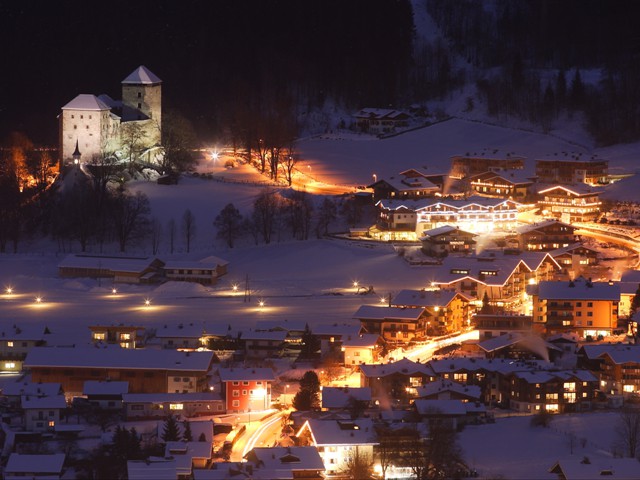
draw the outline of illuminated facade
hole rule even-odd
[[[606,184],[609,183],[608,168],[608,161],[591,159],[590,160],[568,159],[540,159],[536,161],[536,175],[540,183],[549,183],[573,184],[582,183],[590,185]]]
[[[574,234],[576,227],[556,220],[550,220],[540,223],[520,226],[516,230],[518,237],[520,249],[527,251],[549,251],[566,247],[579,241],[579,237]]]
[[[525,157],[507,155],[503,158],[493,158],[481,156],[467,156],[457,155],[451,157],[451,171],[450,175],[455,178],[462,178],[479,174],[490,171],[496,172],[501,171],[516,170],[520,170],[524,169],[524,165]]]
[[[160,144],[161,118],[161,80],[144,66],[140,66],[122,81],[122,101],[117,101],[105,95],[80,94],[64,106],[59,117],[59,147],[61,165],[72,163],[73,155],[77,144],[83,163],[89,163],[94,155],[101,156],[120,152],[127,157],[129,152],[123,152],[131,141],[126,138],[136,136],[136,150],[144,151]]]
[[[544,281],[530,288],[533,304],[534,330],[548,334],[574,332],[585,338],[589,336],[593,337],[610,335],[618,326],[618,308],[620,300],[620,285],[613,282],[593,282],[581,278],[571,281]]]
[[[516,178],[514,174],[506,172],[501,174],[493,172],[485,172],[469,178],[469,185],[474,194],[482,196],[501,198],[510,198],[522,201],[530,194],[529,190],[533,182],[530,180]]]
[[[273,371],[269,368],[220,368],[219,373],[225,395],[226,407],[227,412],[240,412],[263,411],[269,408],[271,404],[271,384],[275,379]]]
[[[600,213],[601,202],[599,199],[600,191],[577,186],[569,187],[561,185],[556,185],[549,188],[538,191],[539,198],[537,205],[542,211],[543,215],[547,214],[567,223],[595,221]]]
[[[640,393],[640,347],[636,345],[628,345],[624,346],[614,346],[620,348],[612,348],[600,355],[602,360],[601,383],[601,389],[607,393],[628,395],[634,393]]]
[[[426,254],[432,256],[442,256],[451,253],[474,253],[476,242],[475,238],[477,235],[470,232],[463,231],[456,227],[444,226],[424,232],[424,236],[420,238],[422,245],[422,251]]]

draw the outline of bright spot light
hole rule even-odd
[[[260,300],[259,302],[259,306],[262,307],[264,307],[265,303],[264,300]]]
[[[215,151],[213,152],[212,152],[211,156],[213,161],[217,161],[219,157],[219,153]]]
[[[112,289],[112,294],[115,295],[117,294],[117,289],[115,288]]]
[[[353,283],[353,287],[358,287],[359,284],[358,281],[354,281]]]
[[[39,296],[35,298],[35,302],[37,303],[41,303],[42,301],[42,297]]]
[[[237,292],[238,290],[238,286],[237,284],[233,284],[232,287],[232,291]]]
[[[536,284],[536,282],[535,278],[530,278],[528,282],[530,284],[528,285],[532,285]]]
[[[383,297],[380,298],[380,303],[385,303],[386,301],[387,300]]]
[[[145,299],[144,304],[146,305],[144,306],[149,306],[151,302],[150,303],[150,299]]]
[[[6,290],[6,294],[10,295],[14,292],[13,291],[12,287],[7,287]]]

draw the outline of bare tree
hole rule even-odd
[[[288,215],[288,223],[291,228],[293,237],[297,239],[304,240],[308,239],[310,230],[310,226],[313,210],[313,204],[304,191],[293,191],[286,204],[286,212]]]
[[[268,244],[271,242],[272,236],[279,212],[281,202],[276,192],[272,190],[264,190],[257,198],[254,203],[253,220],[265,243]]]
[[[243,217],[235,206],[231,203],[226,205],[220,213],[215,219],[213,223],[214,226],[217,230],[216,237],[225,240],[229,248],[233,248],[235,240],[242,234],[243,222]]]
[[[619,413],[616,425],[616,433],[618,441],[626,456],[633,458],[637,457],[640,452],[640,411],[636,409],[626,408]]]
[[[183,213],[182,224],[182,230],[186,243],[187,252],[190,252],[191,241],[195,238],[196,232],[196,226],[195,217],[189,208]]]
[[[155,255],[158,253],[162,238],[163,230],[161,222],[155,217],[151,220],[150,233],[152,249],[152,254]]]
[[[167,225],[168,235],[169,233],[170,249],[170,253],[173,254],[174,252],[175,240],[177,227],[176,229],[176,223],[174,219],[172,219],[174,218],[170,219]]]
[[[119,243],[120,251],[124,252],[127,245],[134,241],[141,239],[147,233],[149,222],[148,216],[150,209],[148,198],[141,192],[137,192],[133,195],[128,193],[123,189],[119,189],[109,209],[112,219],[116,237]]]
[[[337,208],[335,202],[330,199],[325,197],[318,211],[316,227],[316,234],[319,239],[323,235],[328,235],[329,224],[337,218]]]
[[[177,173],[191,170],[196,161],[191,151],[197,146],[197,138],[193,126],[189,120],[177,111],[173,110],[169,110],[163,114],[162,129],[162,144],[164,151],[160,166],[160,171],[162,174]]]
[[[363,480],[370,479],[373,472],[373,459],[368,453],[361,451],[360,447],[356,446],[351,451],[351,455],[346,459],[343,471],[344,473],[354,480]]]
[[[133,173],[135,164],[142,152],[143,144],[146,134],[141,124],[135,121],[122,122],[121,135],[122,143],[125,148],[126,155],[129,160],[129,172]]]
[[[290,187],[292,184],[293,178],[293,174],[295,167],[299,162],[299,158],[294,152],[292,146],[283,155],[280,163],[283,169],[285,175],[285,179]]]

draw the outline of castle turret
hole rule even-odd
[[[140,66],[135,70],[122,81],[122,89],[123,121],[127,121],[146,120],[150,119],[156,128],[157,136],[151,143],[160,144],[161,116],[161,88],[162,80],[144,66]],[[152,129],[148,129],[147,135],[154,135]]]

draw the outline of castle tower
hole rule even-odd
[[[161,118],[161,87],[162,81],[154,74],[144,66],[140,66],[122,81],[122,87],[123,121],[134,121],[151,120],[150,122],[146,122],[149,127],[147,129],[147,142],[150,144],[160,144]]]

